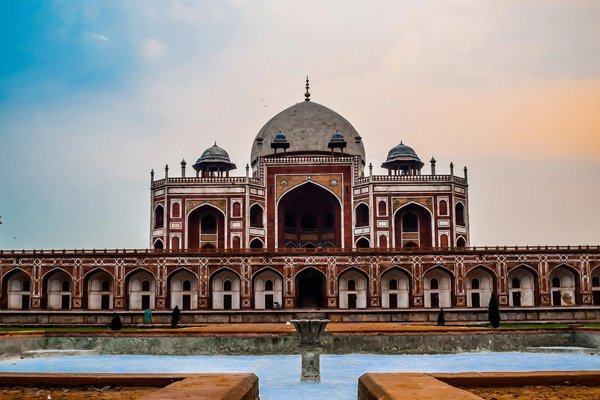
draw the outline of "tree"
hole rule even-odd
[[[114,312],[111,320],[110,327],[113,331],[117,331],[121,330],[122,326],[122,322],[119,316],[115,313]]]
[[[437,326],[444,326],[445,324],[445,317],[443,308],[441,308],[438,314],[437,319]]]
[[[180,319],[180,311],[177,305],[176,305],[172,312],[171,321],[171,326],[172,328],[176,328]]]
[[[500,325],[501,317],[498,303],[496,293],[492,293],[492,295],[490,298],[488,309],[488,319],[493,328],[498,328]]]

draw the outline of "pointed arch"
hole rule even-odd
[[[520,264],[508,270],[507,276],[509,296],[509,306],[515,307],[530,306],[535,306],[539,291],[539,278],[537,270],[526,264]]]
[[[370,248],[370,242],[368,238],[364,236],[362,236],[356,240],[355,245],[356,248]]]
[[[31,302],[32,284],[33,280],[31,274],[24,269],[16,267],[2,275],[2,296],[0,296],[0,308],[5,309],[29,310],[31,306]]]
[[[269,267],[267,267],[255,272],[252,276],[252,285],[254,293],[254,305],[255,309],[278,309],[282,307],[283,301],[283,285],[284,279],[283,275],[274,269]]]
[[[250,227],[261,228],[265,227],[264,226],[264,208],[258,203],[254,203],[250,208]]]
[[[468,270],[465,275],[466,281],[465,285],[467,294],[467,307],[488,307],[492,295],[497,292],[497,274],[489,268],[483,265],[479,265]]]
[[[590,274],[590,278],[592,294],[592,305],[600,305],[600,263],[596,266],[591,268]]]
[[[226,248],[226,243],[225,238],[227,235],[226,213],[218,207],[210,203],[204,202],[191,209],[187,214],[186,219],[187,227],[185,235],[188,249],[214,248],[221,249]],[[206,243],[214,247],[205,247]]]
[[[72,287],[73,283],[73,277],[69,272],[64,269],[56,266],[42,275],[42,289],[41,304],[42,308],[56,310],[63,309],[63,310],[71,308]]]
[[[322,243],[329,242],[335,243],[335,247],[344,247],[343,229],[344,219],[343,205],[338,196],[328,188],[311,180],[308,180],[288,190],[277,200],[275,209],[276,213],[275,220],[275,247],[281,245],[287,247],[288,243],[293,243],[295,247],[305,247],[306,242],[312,242],[315,247],[322,247]]]
[[[367,307],[367,298],[369,279],[368,274],[356,267],[348,267],[341,272],[338,277],[338,294],[339,298],[338,303],[340,309],[361,309]]]
[[[324,272],[312,266],[307,266],[298,271],[294,276],[294,280],[296,287],[296,304],[298,308],[306,308],[315,309],[325,307],[325,300],[326,276]]]
[[[160,203],[154,207],[154,229],[159,229],[164,228],[164,221],[165,217],[164,206]]]
[[[223,267],[209,275],[209,284],[211,296],[211,309],[222,309],[227,310],[240,308],[241,286],[242,279],[238,273],[227,267]]]
[[[199,281],[198,274],[189,268],[185,267],[179,267],[168,274],[166,279],[167,295],[167,307],[170,309],[174,309],[176,305],[181,310],[192,310],[198,308],[198,283]]]
[[[398,266],[394,266],[387,269],[380,274],[381,290],[381,302],[382,308],[389,308],[393,309],[398,308],[406,308],[410,306],[410,293],[412,290],[412,276],[408,270]]]
[[[354,207],[355,219],[355,227],[366,227],[370,226],[370,210],[369,205],[364,202],[360,202]]]
[[[566,263],[562,263],[555,266],[549,271],[549,276],[551,296],[551,304],[554,306],[571,306],[581,303],[579,296],[581,292],[580,285],[580,274],[577,269]],[[553,284],[558,282],[558,285]]]
[[[433,234],[434,230],[433,223],[433,214],[428,208],[421,204],[413,201],[404,204],[394,211],[392,222],[393,223],[394,247],[398,248],[409,247],[408,244],[413,244],[417,247],[432,247],[433,243]]]
[[[128,308],[134,310],[154,309],[155,305],[155,299],[157,287],[157,280],[156,276],[152,271],[140,267],[128,272],[124,278],[125,293],[127,294],[127,300]]]
[[[446,267],[442,265],[437,265],[424,272],[422,280],[424,289],[424,306],[427,308],[439,308],[450,307],[454,304],[452,298],[454,291],[454,274]]]
[[[248,246],[252,249],[261,249],[265,247],[264,244],[263,240],[260,238],[256,237],[250,241],[250,246]]]
[[[455,224],[459,226],[466,226],[465,211],[466,209],[464,203],[461,201],[457,201],[455,205]]]
[[[97,267],[85,273],[82,278],[83,288],[82,306],[87,309],[94,310],[109,310],[113,309],[114,275],[107,269],[101,267]]]

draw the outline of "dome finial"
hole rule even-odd
[[[309,79],[307,75],[306,80],[306,84],[305,89],[306,87],[305,97],[305,101],[310,101],[309,84]]]

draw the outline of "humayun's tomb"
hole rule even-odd
[[[388,171],[386,175],[373,175],[371,163],[367,165],[362,137],[344,117],[326,107],[311,101],[307,82],[305,99],[274,116],[259,130],[252,144],[250,162],[238,176],[229,176],[236,166],[216,143],[205,150],[189,170],[184,160],[176,175],[167,166],[159,179],[152,172],[150,185],[151,207],[149,242],[151,249],[111,250],[0,250],[0,324],[106,323],[114,310],[124,317],[124,322],[140,321],[142,309],[152,309],[155,316],[167,318],[176,305],[183,310],[182,322],[285,321],[298,312],[317,309],[333,320],[358,321],[425,321],[434,319],[440,307],[448,310],[448,321],[485,322],[490,295],[496,294],[505,320],[597,320],[600,316],[600,247],[470,247],[468,179],[466,167],[455,174],[453,165],[440,174],[432,157],[427,168],[414,149],[402,143],[390,149],[380,166]]]

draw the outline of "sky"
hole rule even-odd
[[[461,1],[244,1],[131,0],[127,1],[0,0],[0,249],[63,248],[144,248],[149,246],[150,169],[162,178],[167,163],[176,174],[183,158],[191,165],[214,141],[227,150],[243,176],[254,137],[264,123],[280,111],[303,100],[305,75],[310,75],[311,98],[346,117],[362,135],[368,157],[377,175],[389,149],[401,141],[414,148],[429,169],[429,158],[437,158],[437,173],[448,173],[450,161],[458,172],[469,166],[471,245],[600,245],[600,2],[579,0]]]

